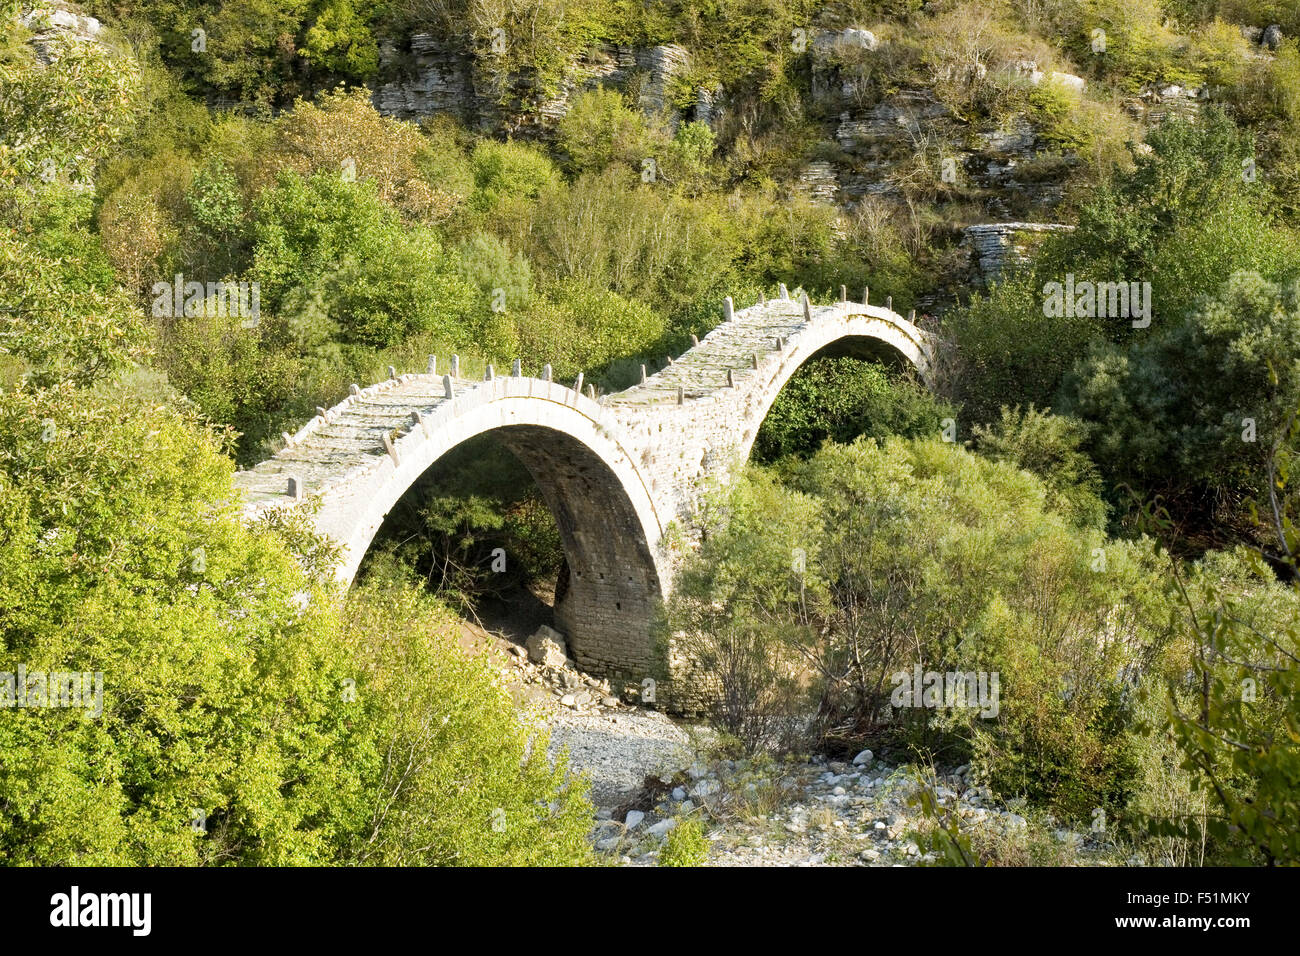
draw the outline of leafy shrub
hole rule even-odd
[[[734,258],[735,234],[723,223],[712,203],[665,195],[662,189],[640,183],[624,170],[611,169],[600,175],[582,175],[570,189],[549,191],[524,215],[502,224],[512,246],[526,253],[539,269],[561,278],[577,279],[653,305],[656,311],[668,314],[694,304],[696,300],[724,284]]]
[[[751,457],[758,462],[773,462],[790,455],[808,457],[827,440],[844,443],[861,435],[878,439],[894,434],[910,437],[939,434],[942,419],[952,414],[914,380],[902,376],[892,377],[884,365],[847,358],[824,358],[811,361],[797,371],[778,394],[758,432]]]
[[[470,159],[475,188],[469,200],[472,207],[482,212],[495,211],[506,199],[533,199],[545,190],[559,184],[559,175],[550,159],[536,147],[511,141],[501,142],[483,140],[474,147]]]
[[[659,867],[689,867],[702,866],[707,859],[708,842],[699,820],[679,818],[676,826],[669,831],[659,856]]]
[[[615,162],[640,170],[643,158],[649,156],[649,132],[643,115],[627,106],[621,94],[603,87],[580,93],[573,97],[568,110],[557,126],[557,145],[567,155],[570,168],[575,172],[601,171]]]
[[[378,67],[378,47],[365,18],[359,15],[349,0],[326,0],[318,9],[314,22],[305,32],[304,44],[298,53],[311,63],[328,71],[365,80],[375,73]]]
[[[526,309],[532,298],[532,267],[526,258],[510,250],[502,241],[487,233],[475,233],[457,248],[457,257],[462,273],[478,290],[486,308],[506,312]]]
[[[280,173],[276,186],[258,196],[253,225],[253,275],[261,284],[262,304],[274,312],[289,290],[349,260],[364,261],[380,258],[382,247],[401,232],[395,212],[381,201],[373,183],[345,181],[341,176],[318,172],[306,178],[288,170]]]
[[[188,158],[167,152],[154,158],[154,162],[142,163],[105,198],[99,214],[99,231],[106,252],[125,285],[142,299],[156,281],[164,281],[182,266],[181,245],[188,205],[185,198],[195,172]]]
[[[593,382],[616,359],[646,355],[661,339],[665,326],[663,318],[643,303],[580,281],[566,280],[551,284],[543,297],[535,298],[530,306],[515,317],[520,353],[534,363],[551,363],[556,377],[571,378],[584,371]]]
[[[1050,414],[1050,409],[1038,411],[1031,404],[1027,410],[1003,408],[1000,420],[991,427],[974,426],[974,446],[981,455],[1030,471],[1043,482],[1048,491],[1047,503],[1083,527],[1103,527],[1106,519],[1106,507],[1100,496],[1101,490],[1100,474],[1095,464],[1081,449],[1087,438],[1087,430],[1081,421],[1067,417]]]
[[[521,719],[489,658],[467,656],[456,646],[457,618],[405,585],[387,582],[374,574],[350,601],[344,615],[344,632],[357,655],[357,697],[371,717],[366,733],[373,757],[367,771],[368,819],[345,850],[344,858],[366,865],[569,866],[592,862],[587,836],[593,812],[584,780],[571,777],[564,756],[550,764],[545,728]],[[400,768],[382,757],[392,751],[409,756]]]
[[[456,259],[446,254],[436,236],[429,230],[420,228],[390,235],[371,257],[345,260],[338,268],[319,276],[310,288],[311,307],[319,303],[324,321],[328,321],[332,339],[374,347],[385,347],[416,333],[427,333],[452,344],[469,344],[477,339],[471,316],[474,311],[474,290],[461,276]]]
[[[667,624],[686,659],[713,661],[715,701],[726,701],[727,661],[734,661],[742,717],[804,726],[826,746],[851,747],[865,736],[880,735],[919,750],[970,756],[995,790],[1024,795],[1072,818],[1086,819],[1098,805],[1112,811],[1128,800],[1138,771],[1126,737],[1132,724],[1122,667],[1148,667],[1166,651],[1172,634],[1165,588],[1148,543],[1106,542],[1097,530],[1083,530],[1047,508],[1047,491],[1035,477],[1014,467],[982,459],[946,442],[892,439],[826,447],[790,472],[790,489],[772,488],[770,480],[751,478],[725,499],[697,554],[689,557],[668,607]],[[898,673],[911,679],[913,666],[924,672],[1000,674],[1000,699],[975,707],[908,707],[897,704]],[[747,724],[733,719],[722,724],[732,734]]]
[[[804,743],[796,729],[802,712],[813,709],[815,693],[799,680],[799,644],[790,642],[791,631],[812,626],[799,613],[805,586],[816,593],[817,579],[801,582],[799,564],[816,569],[814,529],[821,525],[815,501],[781,486],[757,470],[727,494],[715,490],[702,511],[702,545],[684,563],[667,603],[662,635],[668,660],[677,655],[685,662],[695,704],[746,753]],[[796,561],[794,548],[806,548],[803,562]]]
[[[0,354],[13,356],[20,364],[20,375],[34,386],[49,387],[68,384],[84,387],[145,357],[146,338],[141,318],[128,299],[109,283],[86,283],[77,262],[64,262],[13,236],[0,235],[0,300],[7,304],[0,312]]]
[[[1045,315],[1040,286],[1033,276],[1012,276],[987,293],[974,295],[966,307],[953,310],[944,317],[944,333],[951,341],[954,352],[941,385],[943,393],[962,407],[961,425],[996,422],[1003,406],[1050,406],[1064,377],[1098,331],[1096,318]]]
[[[292,110],[281,115],[274,124],[275,137],[257,173],[254,190],[271,186],[281,170],[290,169],[307,178],[319,172],[374,183],[378,197],[411,218],[434,221],[446,218],[469,191],[463,184],[454,182],[437,160],[442,154],[423,137],[415,125],[379,115],[364,88],[348,91],[341,88],[321,95],[316,105],[299,99]],[[427,178],[430,169],[437,178]]]
[[[35,189],[44,181],[89,183],[96,164],[106,158],[126,129],[139,95],[140,75],[133,59],[117,56],[99,43],[86,43],[55,36],[49,48],[50,64],[41,66],[30,51],[12,61],[0,63],[0,149],[0,185]]]
[[[1300,345],[1300,293],[1295,286],[1281,287],[1247,272],[1232,277],[1216,297],[1204,300],[1182,324],[1163,327],[1125,349],[1098,345],[1073,370],[1064,387],[1067,411],[1095,424],[1090,449],[1112,478],[1179,498],[1199,488],[1211,488],[1228,503],[1227,518],[1245,495],[1261,500],[1264,456],[1281,440],[1292,411],[1300,401]]]

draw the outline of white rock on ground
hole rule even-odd
[[[533,662],[547,666],[564,667],[568,656],[567,646],[563,635],[546,625],[543,625],[527,639],[526,643],[529,659]]]

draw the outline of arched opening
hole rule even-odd
[[[807,358],[783,383],[765,410],[751,446],[750,460],[760,464],[771,464],[782,459],[809,457],[827,440],[843,443],[862,435],[881,438],[891,434],[913,435],[938,432],[942,406],[932,397],[910,359],[892,344],[872,336],[846,336],[830,342]]]
[[[549,624],[566,635],[571,655],[586,672],[630,680],[644,675],[651,655],[649,625],[660,596],[659,574],[640,518],[620,476],[588,444],[566,432],[542,425],[518,424],[487,429],[460,442],[435,458],[396,500],[370,542],[359,574],[365,575],[380,557],[405,550],[404,560],[433,586],[470,587],[473,593],[465,595],[486,625],[519,641],[541,624]],[[430,553],[409,553],[412,539]]]

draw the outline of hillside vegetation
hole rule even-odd
[[[585,787],[511,703],[492,668],[456,647],[456,615],[502,585],[482,571],[493,548],[507,549],[516,585],[551,581],[562,559],[553,520],[521,465],[490,442],[422,485],[345,596],[328,583],[331,548],[299,518],[242,525],[230,480],[349,388],[457,352],[466,375],[513,361],[619,391],[721,322],[724,296],[746,306],[781,283],[820,302],[863,289],[938,335],[935,389],[884,366],[835,357],[808,363],[774,405],[742,480],[712,495],[661,628],[712,675],[708,714],[740,750],[850,753],[868,743],[943,765],[967,764],[992,791],[1082,828],[1104,819],[1106,838],[1153,864],[1294,863],[1300,860],[1300,589],[1294,465],[1300,433],[1300,4],[1265,0],[887,0],[821,4],[794,0],[402,0],[370,7],[347,0],[96,0],[79,7],[4,4],[0,41],[0,635],[5,663],[111,674],[115,690],[98,721],[67,710],[4,710],[0,727],[0,861],[12,864],[576,864],[590,861]],[[1000,710],[897,705],[891,675],[925,671],[999,675]],[[971,248],[970,225],[1059,222],[993,270]],[[1050,288],[1123,283],[1131,311],[1049,305]],[[376,109],[428,89],[447,76],[442,109]],[[217,283],[257,291],[256,310],[215,307]],[[683,831],[673,859],[696,860],[695,834]]]

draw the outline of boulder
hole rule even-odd
[[[852,762],[854,766],[860,766],[865,767],[870,766],[874,758],[872,751],[868,749],[864,749],[855,756]]]
[[[879,40],[871,31],[855,28],[849,28],[836,32],[821,33],[812,40],[813,54],[823,56],[835,52],[841,52],[854,49],[875,50],[879,44]]]
[[[651,826],[648,830],[649,834],[657,838],[662,838],[671,830],[676,826],[677,822],[676,818],[669,818],[660,821]]]
[[[526,646],[529,658],[533,662],[545,666],[564,667],[567,662],[567,646],[563,635],[548,626],[544,625],[526,640]]]
[[[719,792],[721,788],[720,784],[715,780],[706,778],[698,781],[692,791],[693,795],[697,797],[702,798],[713,795]]]
[[[1272,51],[1276,51],[1280,46],[1282,39],[1282,31],[1280,25],[1276,24],[1270,24],[1263,32],[1261,41],[1263,46]]]

